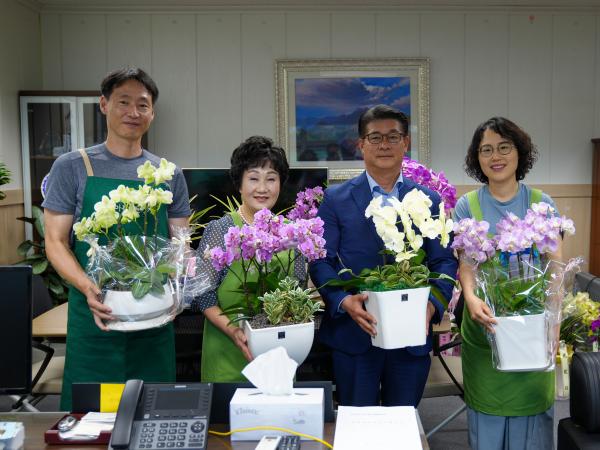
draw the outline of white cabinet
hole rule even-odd
[[[107,132],[105,116],[99,110],[99,93],[93,92],[50,92],[20,92],[21,133],[23,172],[24,203],[25,215],[31,217],[32,205],[40,205],[42,201],[41,188],[42,180],[49,171],[55,159],[63,153],[104,142]],[[31,226],[26,226],[27,239],[31,239],[32,231]]]

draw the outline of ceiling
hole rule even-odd
[[[111,11],[171,11],[200,10],[204,9],[219,10],[242,9],[242,10],[291,9],[303,10],[326,9],[336,10],[350,8],[354,10],[363,10],[371,8],[386,9],[443,10],[453,9],[512,10],[534,9],[565,10],[574,10],[578,9],[593,10],[600,10],[600,0],[417,0],[17,0],[43,12]]]

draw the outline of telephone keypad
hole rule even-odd
[[[141,422],[136,431],[137,439],[133,438],[138,444],[137,448],[152,450],[171,448],[188,449],[201,449],[205,448],[207,437],[207,421],[203,418],[197,418],[184,421],[175,418],[166,420],[162,419],[158,420],[150,420]]]

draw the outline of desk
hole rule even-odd
[[[44,441],[44,432],[55,424],[64,414],[59,412],[50,412],[46,413],[0,413],[0,421],[16,421],[23,422],[25,427],[25,450],[93,450],[106,449],[106,446],[94,445],[46,445]],[[230,442],[229,438],[219,437],[209,435],[207,450],[222,450],[226,449],[235,450],[254,450],[258,442]],[[331,423],[325,423],[324,438],[328,443],[333,443],[335,426]],[[302,450],[319,450],[326,449],[324,445],[314,442],[302,441]],[[422,444],[424,450],[430,450],[422,428],[420,420],[417,411],[417,418]],[[225,430],[227,426],[221,425],[213,427],[218,431]]]
[[[68,303],[64,303],[48,311],[33,319],[32,324],[32,336],[35,338],[65,338],[67,333],[67,325]],[[440,324],[433,325],[433,334],[439,334],[445,333],[451,331],[451,325],[449,315],[445,313]]]
[[[66,338],[67,330],[68,303],[64,303],[44,313],[32,320],[32,338]]]

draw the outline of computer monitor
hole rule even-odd
[[[30,266],[0,266],[0,284],[2,291],[0,295],[0,344],[2,348],[1,357],[2,370],[0,370],[0,394],[25,394],[30,392],[31,386],[32,354],[32,270]]]
[[[219,168],[184,168],[183,171],[190,197],[196,196],[190,207],[195,211],[201,211],[210,206],[217,205],[202,219],[205,223],[214,218],[221,217],[227,210],[211,195],[225,202],[228,197],[234,197],[239,201],[241,196],[234,188],[229,173],[229,169]],[[328,179],[328,168],[291,168],[289,172],[289,178],[282,187],[278,200],[272,211],[278,212],[294,204],[298,192],[306,188],[320,186],[324,188]]]

